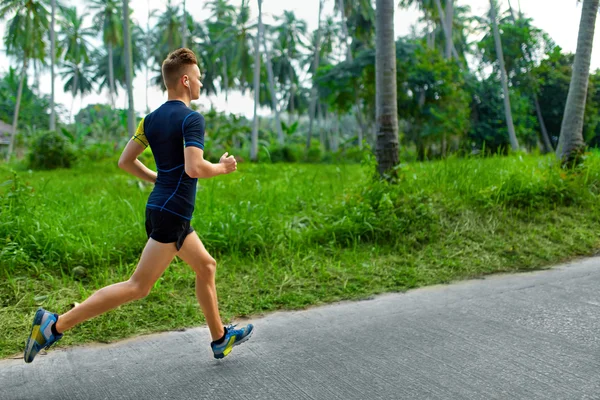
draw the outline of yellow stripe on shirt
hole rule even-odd
[[[144,118],[142,118],[142,119],[138,125],[137,129],[134,135],[131,139],[144,146],[144,147],[148,147],[149,144],[146,136],[144,130]]]

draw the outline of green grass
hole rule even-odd
[[[193,225],[218,262],[217,283],[223,320],[281,309],[293,309],[345,299],[353,299],[495,273],[537,269],[578,256],[592,255],[598,247],[600,213],[596,207],[600,185],[600,154],[590,154],[583,167],[567,172],[554,165],[553,159],[531,156],[483,159],[452,159],[442,162],[404,165],[399,168],[400,182],[393,186],[371,181],[368,167],[353,165],[261,165],[241,164],[238,173],[200,182]],[[112,161],[63,170],[40,172],[17,171],[16,177],[6,166],[0,170],[0,210],[0,272],[0,358],[21,352],[35,309],[40,305],[56,312],[65,312],[73,302],[80,302],[102,286],[129,278],[145,242],[144,205],[151,188],[119,171]],[[61,346],[94,341],[106,342],[138,334],[196,326],[205,323],[195,299],[193,273],[183,264],[173,263],[146,299],[128,304],[75,328],[60,342]],[[84,266],[88,275],[77,278],[72,271],[76,266]]]

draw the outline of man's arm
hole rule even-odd
[[[156,183],[157,173],[149,169],[140,161],[136,158],[144,151],[145,147],[133,139],[129,141],[124,149],[118,162],[118,166],[125,171],[137,177],[149,182]]]
[[[192,178],[210,178],[222,174],[226,174],[237,170],[237,162],[233,156],[227,157],[227,152],[222,156],[218,164],[214,164],[208,161],[203,159],[204,147],[205,121],[203,116],[197,112],[193,112],[184,119],[183,127],[185,170],[186,174]]]
[[[226,153],[222,156],[219,163],[215,164],[208,161],[203,158],[203,150],[198,147],[190,146],[185,148],[184,152],[185,162],[185,173],[192,178],[210,178],[218,175],[231,173],[237,169],[237,162],[233,156],[226,157],[228,153]]]

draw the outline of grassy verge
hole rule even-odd
[[[378,293],[397,291],[493,273],[535,269],[578,256],[591,255],[598,247],[600,213],[596,205],[600,180],[600,155],[591,154],[583,167],[567,173],[554,165],[551,158],[527,157],[458,160],[401,166],[399,184],[394,186],[372,182],[361,166],[261,165],[242,165],[238,174],[201,182],[193,225],[219,263],[217,281],[221,309],[225,320],[280,309],[295,309],[336,300],[364,298]],[[100,287],[129,278],[144,244],[143,209],[150,188],[117,171],[112,164],[93,164],[79,169],[31,173],[20,171],[16,177],[7,169],[0,170],[0,212],[0,236],[5,243],[0,251],[0,314],[4,322],[0,327],[0,358],[20,352],[34,311],[40,305],[57,312],[65,312],[73,301],[80,302]],[[61,345],[118,339],[137,334],[195,326],[204,322],[195,300],[192,273],[183,264],[173,263],[146,299],[124,306],[77,327],[61,340]],[[85,277],[74,272],[79,265],[85,268]]]

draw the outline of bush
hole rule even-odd
[[[280,162],[287,162],[292,163],[297,162],[301,159],[302,155],[302,148],[298,145],[286,145],[282,146],[276,145],[269,148],[270,158],[273,163]]]
[[[82,154],[87,160],[95,162],[104,160],[113,157],[117,155],[117,150],[113,143],[96,143],[89,146],[82,150]]]
[[[317,163],[321,162],[322,154],[319,142],[313,141],[310,148],[306,151],[305,156],[305,161],[309,163]]]
[[[77,155],[74,147],[65,136],[60,133],[51,131],[44,131],[32,140],[31,147],[28,156],[28,167],[32,169],[45,169],[70,168],[77,158]]]

